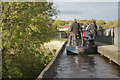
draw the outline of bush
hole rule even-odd
[[[46,52],[46,51],[41,45],[46,42],[50,41],[50,38],[51,40],[54,33],[54,28],[48,26],[48,24],[52,21],[51,17],[57,14],[56,8],[54,6],[53,8],[53,3],[49,2],[4,2],[2,4],[2,14],[3,18],[2,23],[2,29],[3,35],[2,33],[3,39],[3,47],[2,52],[3,56],[2,69],[3,70],[2,73],[3,78],[35,78],[39,75],[42,70],[49,62],[53,56]]]

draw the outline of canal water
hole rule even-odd
[[[58,64],[56,73],[54,77],[55,78],[119,78],[120,76],[120,70],[119,66],[115,65],[116,64],[111,63],[105,58],[104,57],[99,55],[99,54],[83,55],[68,55],[66,54],[66,50],[64,50],[64,51],[60,58],[59,59],[59,64]]]

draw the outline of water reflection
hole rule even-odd
[[[57,78],[116,78],[120,76],[119,72],[119,68],[117,68],[111,64],[106,62],[107,61],[100,56],[98,55],[71,55],[73,56],[69,55],[66,55],[66,51],[64,51],[63,55],[61,55],[58,67],[57,66],[58,71],[57,69],[57,74],[54,76]]]

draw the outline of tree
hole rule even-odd
[[[89,19],[88,21],[92,22],[93,21],[98,21],[95,19]]]
[[[120,19],[113,21],[113,27],[117,27],[120,26]]]
[[[113,26],[113,22],[112,21],[108,21],[105,25],[106,29],[108,27],[112,27]]]
[[[46,54],[45,50],[44,49],[41,45],[46,42],[50,41],[51,38],[54,33],[54,28],[48,26],[48,23],[50,23],[53,16],[54,16],[57,14],[57,10],[53,5],[53,3],[49,2],[3,2],[2,5],[2,14],[3,18],[2,23],[2,29],[3,35],[2,33],[3,41],[2,40],[3,44],[2,54],[3,58],[2,69],[3,70],[2,73],[3,78],[35,78],[39,75],[40,71],[44,68],[46,64],[48,64],[52,56],[51,53]]]
[[[66,24],[65,21],[61,20],[55,20],[53,24],[53,25],[56,29],[61,27],[59,26],[61,25],[65,25]]]
[[[97,24],[100,26],[102,26],[106,24],[107,23],[103,20],[99,20],[98,22],[97,20]]]
[[[73,23],[73,20],[67,20],[66,23],[69,24]]]

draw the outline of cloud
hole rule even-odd
[[[68,10],[64,10],[66,11],[61,11],[59,15],[64,15],[62,14],[66,15],[70,15],[74,14],[75,15],[84,14],[85,12],[78,10],[70,10],[72,11]]]
[[[58,14],[58,19],[60,19],[67,20],[76,18],[83,19],[89,19],[94,18],[98,20],[101,19],[108,21],[110,20],[114,20],[118,18],[118,3],[116,2],[72,2],[74,3],[68,2],[57,2],[55,3],[56,7],[60,10],[59,16]]]

